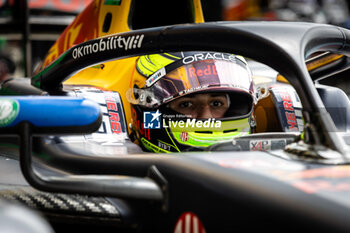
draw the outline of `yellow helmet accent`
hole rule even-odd
[[[163,54],[155,54],[147,55],[139,57],[138,61],[137,62],[136,67],[139,72],[146,77],[148,77],[161,68],[177,60],[182,58],[177,56],[169,53],[165,53]]]

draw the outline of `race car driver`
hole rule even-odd
[[[217,143],[231,140],[235,137],[246,135],[252,132],[252,127],[254,123],[254,117],[252,113],[253,106],[256,101],[251,72],[245,60],[241,57],[230,54],[211,52],[183,52],[177,53],[154,54],[139,57],[133,75],[130,88],[127,95],[132,107],[132,122],[131,127],[133,138],[144,150],[154,152],[174,152],[200,150]]]

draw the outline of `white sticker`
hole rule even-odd
[[[161,78],[166,75],[166,71],[164,66],[163,68],[162,68],[149,77],[146,82],[146,86],[149,87],[151,86]]]
[[[271,150],[271,141],[269,140],[251,140],[250,143],[250,150],[253,151],[266,151]]]

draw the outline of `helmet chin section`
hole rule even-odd
[[[186,119],[186,122],[182,120],[175,122],[171,122],[169,127],[175,140],[180,144],[189,146],[194,147],[207,147],[220,142],[231,141],[235,137],[247,135],[250,133],[250,122],[249,117],[247,118],[232,120],[218,120],[210,118],[205,120]]]

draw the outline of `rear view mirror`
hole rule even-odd
[[[53,192],[73,193],[133,198],[140,199],[155,200],[159,201],[164,199],[164,195],[157,183],[149,178],[123,177],[103,175],[80,175],[52,176],[43,176],[32,167],[32,135],[39,135],[85,134],[94,132],[100,127],[102,120],[102,116],[99,105],[93,101],[82,98],[64,97],[35,96],[25,97],[8,96],[6,97],[0,97],[0,136],[14,136],[18,135],[20,139],[19,149],[21,170],[28,183],[39,190]],[[157,172],[155,168],[150,171]]]
[[[60,97],[46,97],[42,96],[22,97],[10,96],[12,97],[0,97],[0,135],[5,134],[15,134],[21,132],[21,127],[26,123],[30,124],[31,134],[84,134],[93,132],[97,130],[101,123],[101,115],[99,105],[91,101],[82,98]]]

